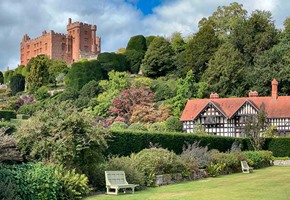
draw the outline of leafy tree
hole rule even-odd
[[[177,86],[177,82],[175,79],[171,78],[168,79],[164,77],[160,77],[154,80],[153,79],[151,90],[155,93],[155,97],[157,101],[161,101],[169,99],[174,97],[175,95],[176,97]]]
[[[226,41],[231,34],[236,23],[238,21],[246,18],[247,11],[243,9],[243,5],[235,2],[234,2],[227,6],[219,6],[215,12],[208,19],[204,18],[199,22],[199,27],[202,27],[207,25],[211,25],[214,29],[216,33],[216,34],[221,41]]]
[[[4,76],[1,70],[0,73],[0,84],[3,84],[4,82]]]
[[[146,88],[141,88],[137,89],[126,89],[121,91],[120,95],[116,97],[113,101],[113,108],[110,109],[110,113],[119,117],[119,118],[123,118],[125,122],[129,122],[131,116],[135,106],[140,105],[147,105],[154,102],[155,101],[154,96],[154,94],[150,89]]]
[[[156,105],[158,104],[152,103],[151,104],[143,105],[144,104],[135,106],[131,116],[130,121],[132,123],[138,123],[138,122],[146,124],[151,124],[153,123],[165,121],[169,116],[170,110],[168,106],[162,104],[159,106]]]
[[[144,52],[147,50],[146,40],[144,36],[142,35],[138,35],[131,37],[127,45],[126,50],[133,50]]]
[[[186,44],[183,38],[182,37],[180,32],[175,32],[174,34],[173,32],[171,39],[171,43],[172,47],[175,52],[176,53],[180,53],[185,50],[185,46]]]
[[[139,88],[150,88],[152,84],[152,79],[151,79],[147,77],[136,77],[138,78],[133,78],[135,79],[131,80],[131,87],[134,88],[138,89]]]
[[[142,72],[143,74],[148,77],[156,77],[163,76],[172,71],[174,67],[174,52],[170,44],[165,38],[161,37],[156,37],[151,43],[148,49],[142,62],[142,68],[141,66]]]
[[[126,59],[125,55],[121,54],[111,53],[106,52],[104,53],[100,53],[98,56],[98,60],[101,66],[102,71],[103,75],[104,78],[108,78],[107,77],[108,72],[113,71],[111,70],[120,71],[129,71],[129,64],[127,60]]]
[[[215,52],[218,48],[219,44],[219,41],[212,26],[210,25],[204,25],[193,37],[193,38],[188,41],[184,54],[185,58],[185,65],[187,66],[178,69],[182,72],[180,73],[184,75],[190,70],[192,70],[197,82],[199,81],[202,75],[206,69],[209,61]]]
[[[107,114],[108,109],[112,106],[112,102],[114,98],[118,95],[121,90],[124,89],[129,88],[129,77],[127,73],[125,72],[119,72],[111,71],[108,73],[109,79],[110,80],[101,80],[99,83],[99,87],[101,88],[101,92],[103,92],[98,95],[98,97],[91,100],[91,104],[96,104],[93,109],[94,114],[98,116],[104,117],[108,117],[108,112]]]
[[[78,91],[73,88],[69,87],[67,88],[58,96],[58,100],[61,101],[75,101],[79,96],[79,91]]]
[[[135,74],[137,74],[140,68],[142,61],[144,57],[145,53],[144,51],[130,50],[125,50],[127,51],[123,54],[125,55],[127,60],[129,63],[130,67],[130,71]]]
[[[48,69],[48,71],[50,76],[50,80],[52,83],[56,83],[56,78],[62,73],[67,74],[69,70],[69,68],[68,68],[66,63],[64,62],[66,61],[54,59],[50,61],[52,62],[51,63]]]
[[[25,87],[25,77],[20,74],[15,74],[17,75],[12,76],[10,84],[11,92],[12,95],[14,95],[19,92],[22,91],[24,91]]]
[[[151,43],[157,36],[148,36],[144,38],[146,39],[146,41],[147,49],[148,49]]]
[[[35,98],[38,100],[43,100],[49,97],[50,97],[50,95],[47,87],[45,86],[41,86],[43,87],[38,88],[35,93]]]
[[[245,133],[250,139],[250,141],[255,151],[263,150],[262,149],[263,145],[265,141],[265,132],[267,128],[266,120],[267,114],[262,106],[261,108],[257,115],[251,116],[253,117],[248,117],[247,120],[245,127]]]
[[[181,113],[185,106],[187,100],[191,97],[192,97],[195,91],[194,85],[195,85],[194,79],[193,72],[190,70],[184,79],[182,78],[178,79],[177,84],[177,89],[176,96],[175,96],[167,101],[167,103],[171,106],[172,112],[173,115],[179,117],[181,116]]]
[[[98,82],[94,80],[91,81],[84,85],[80,91],[80,96],[86,96],[90,98],[94,98],[95,97],[99,94],[100,90],[99,86],[99,82]]]
[[[101,66],[99,62],[95,60],[93,60],[91,61],[77,62],[72,64],[71,68],[66,77],[66,83],[68,87],[71,87],[75,89],[75,90],[79,90],[87,83],[93,80],[98,81],[102,79],[103,79],[102,73],[101,70]]]
[[[166,122],[165,123],[166,129],[167,131],[176,132],[181,132],[182,130],[182,124],[178,117],[170,116],[172,117],[167,118]]]
[[[8,70],[4,72],[4,83],[7,85],[9,85],[12,77],[14,73],[14,71],[12,70]]]
[[[243,84],[243,75],[244,71],[243,70],[245,63],[243,59],[242,54],[231,44],[227,42],[222,45],[217,51],[209,62],[207,69],[203,75],[202,80],[208,84],[210,92],[217,92],[220,96],[224,96],[229,95],[239,96],[243,95],[244,89]]]
[[[38,55],[30,60],[27,66],[29,70],[29,73],[27,79],[28,84],[28,88],[31,90],[34,90],[49,83],[49,74],[48,69],[50,60],[49,59],[46,55]]]
[[[90,177],[90,175],[99,162],[103,160],[102,152],[106,144],[104,137],[106,133],[102,128],[93,126],[91,118],[77,111],[77,109],[68,102],[55,103],[51,102],[44,105],[42,109],[29,119],[24,121],[18,129],[16,134],[17,144],[23,154],[28,158],[40,161],[52,162],[56,164],[62,164],[71,169],[75,168],[80,172],[84,173]]]

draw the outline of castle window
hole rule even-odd
[[[84,31],[85,35],[89,34],[88,33],[88,31]]]
[[[40,47],[42,44],[42,42],[40,42]]]
[[[84,46],[85,51],[88,51],[88,46]]]
[[[45,50],[47,50],[47,43],[45,43]]]
[[[75,32],[75,30],[73,30],[73,35]]]
[[[84,38],[84,41],[87,42],[88,42],[88,38]]]
[[[42,48],[40,48],[40,53],[42,53]]]
[[[64,52],[65,48],[65,43],[62,43],[62,49]]]

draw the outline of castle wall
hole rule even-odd
[[[67,27],[67,34],[56,33],[52,31],[48,34],[45,30],[41,36],[31,40],[27,34],[24,35],[22,41],[20,45],[20,61],[21,65],[27,65],[30,59],[37,56],[37,55],[44,54],[51,58],[64,60],[67,64],[71,64],[76,61],[84,57],[84,55],[96,56],[100,51],[100,38],[96,36],[96,25],[91,25],[84,23],[80,22],[76,22],[72,23],[70,18]]]

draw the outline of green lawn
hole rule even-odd
[[[279,167],[275,166],[257,170],[250,174],[244,174],[240,173],[236,174],[222,176],[215,178],[209,178],[197,181],[186,182],[144,190],[135,192],[135,194],[121,194],[117,196],[103,194],[87,198],[86,200],[120,200],[124,199],[129,200],[145,200],[170,199],[183,200],[187,199],[204,200],[229,200],[238,199],[236,200],[245,199],[270,200],[290,200],[290,167]]]

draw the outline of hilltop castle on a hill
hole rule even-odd
[[[20,45],[20,60],[21,65],[27,65],[30,59],[37,56],[37,55],[44,54],[51,58],[64,60],[68,65],[83,58],[87,58],[89,59],[95,57],[100,52],[101,48],[101,41],[99,37],[96,37],[96,32],[97,28],[96,25],[92,25],[80,22],[72,22],[71,18],[69,18],[67,28],[67,34],[56,33],[52,31],[48,33],[45,31],[42,32],[42,36],[32,39],[26,34],[23,37],[22,41]]]

